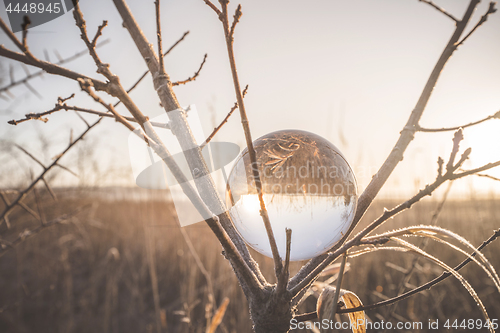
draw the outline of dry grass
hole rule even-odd
[[[206,280],[189,251],[176,223],[173,206],[164,202],[158,192],[151,192],[149,200],[139,201],[113,200],[90,200],[88,195],[74,196],[60,195],[60,202],[51,202],[45,193],[44,212],[48,220],[85,203],[93,204],[69,224],[50,227],[0,257],[0,332],[205,332],[207,320],[216,310],[208,307],[209,303]],[[227,296],[230,302],[218,332],[251,332],[246,302],[228,263],[221,254],[221,248],[206,225],[198,224],[186,229],[204,265],[211,275],[217,308]],[[391,308],[380,308],[367,313],[372,320],[400,318],[427,323],[428,319],[480,319],[481,315],[473,300],[458,282],[450,279],[422,294],[400,303],[391,318]],[[351,268],[344,280],[344,287],[357,293],[365,304],[381,301],[381,294],[392,297],[397,293],[404,274],[393,267],[409,268],[414,258],[409,254],[381,252],[351,259]],[[446,203],[438,224],[464,236],[477,246],[500,226],[500,206],[496,199],[461,202],[451,201]],[[500,298],[493,285],[482,271],[471,264],[462,271],[481,297],[492,318],[500,318]],[[436,201],[426,201],[388,223],[384,228],[429,223]],[[0,226],[2,238],[11,240],[25,229],[37,226],[37,220],[17,209],[11,217],[13,228],[7,231],[4,224]],[[148,241],[154,250],[159,289],[160,319],[156,318],[147,249]],[[409,283],[419,285],[438,275],[442,271],[421,259]],[[430,242],[426,249],[452,266],[464,258],[436,244]],[[500,269],[500,242],[490,245],[484,252],[495,268]],[[273,279],[272,261],[257,254],[257,259],[267,277]],[[383,206],[392,207],[392,202],[378,202],[368,211],[365,223],[379,214]],[[311,298],[301,307],[300,312],[314,311],[314,302]],[[291,268],[294,272],[300,267],[300,263],[293,263]],[[151,238],[146,237],[146,230],[150,231]]]

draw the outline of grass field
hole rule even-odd
[[[92,195],[59,195],[59,202],[53,202],[47,194],[42,192],[43,216],[49,221],[82,205],[89,205],[68,223],[55,225],[27,238],[13,249],[3,245],[0,261],[0,332],[205,332],[206,322],[214,310],[210,305],[210,289],[214,294],[215,306],[219,306],[226,296],[230,301],[222,323],[217,332],[252,332],[246,301],[228,263],[221,254],[221,247],[208,228],[202,223],[185,228],[203,266],[209,273],[210,287],[177,225],[173,205],[163,201],[158,193],[151,192],[147,200],[138,201],[91,199]],[[378,252],[350,260],[350,270],[345,277],[343,287],[356,293],[366,305],[395,295],[402,289],[422,284],[441,273],[442,269],[422,259],[417,262],[416,269],[404,287],[402,281],[414,258],[413,254]],[[430,290],[398,303],[398,307],[385,307],[366,312],[371,320],[423,322],[425,328],[429,319],[449,320],[478,319],[482,317],[472,298],[457,280],[450,278]],[[495,198],[485,200],[447,201],[437,224],[458,233],[477,246],[500,227],[500,206]],[[476,290],[492,318],[500,318],[500,296],[486,274],[472,263],[461,271]],[[390,229],[405,225],[428,224],[438,202],[428,199],[387,223],[382,229]],[[0,237],[11,242],[22,232],[39,226],[39,222],[19,208],[10,217],[12,228],[7,230],[4,222],[0,227]],[[430,241],[425,248],[451,266],[458,264],[465,257]],[[496,269],[500,269],[500,242],[496,241],[485,249],[484,253]],[[364,225],[380,214],[384,207],[393,207],[396,201],[376,201],[363,220]],[[272,282],[272,260],[255,253],[257,260],[268,279]],[[315,310],[315,300],[312,296],[300,306],[299,313]],[[303,263],[291,263],[292,273],[297,271]],[[437,332],[424,329],[415,332]]]

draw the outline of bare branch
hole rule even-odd
[[[220,10],[209,0],[203,0],[211,9],[215,11],[218,16],[220,16],[222,14]]]
[[[386,221],[403,211],[406,210],[426,196],[430,195],[441,185],[446,181],[458,179],[466,176],[472,174],[487,170],[500,165],[500,160],[494,163],[490,163],[482,167],[475,169],[459,173],[455,173],[461,166],[469,156],[472,150],[469,147],[461,156],[458,162],[454,164],[442,175],[438,175],[435,181],[431,184],[427,186],[410,199],[390,210],[385,210],[381,216],[370,224],[349,241],[345,243],[336,250],[325,255],[326,258],[312,269],[308,276],[297,284],[290,287],[293,295],[295,295],[310,284],[321,272],[325,268],[340,255],[352,247],[359,245],[362,238],[370,233],[381,225]],[[449,158],[454,158],[453,153]],[[455,148],[455,139],[454,146]]]
[[[34,87],[30,85],[28,81],[24,82],[24,85],[35,95],[40,99],[44,99],[43,98]]]
[[[96,47],[98,38],[102,35],[102,33],[103,29],[107,26],[108,22],[109,21],[104,20],[102,24],[98,27],[97,31],[91,43],[92,47],[94,48]]]
[[[233,21],[231,26],[229,35],[232,40],[234,36],[235,27],[239,22],[239,21],[242,15],[241,8],[241,4],[239,4],[237,8],[233,17]]]
[[[68,172],[78,178],[79,178],[78,174],[77,174],[70,169],[58,163],[57,162],[56,166]],[[70,140],[70,144],[74,143],[75,141],[72,140],[71,142]],[[93,124],[89,127],[91,127],[95,124]]]
[[[30,52],[29,51],[27,44],[27,38],[28,26],[32,23],[27,15],[24,15],[23,19],[22,28],[22,39],[23,51],[26,53]]]
[[[95,44],[89,40],[86,28],[86,23],[83,17],[83,15],[80,9],[78,1],[74,1],[74,6],[73,15],[75,22],[81,33],[81,38],[85,43],[90,54],[98,68],[97,72],[102,74],[108,78],[101,68],[103,64],[96,52],[95,48]],[[107,21],[104,21],[102,25],[98,27],[97,33],[94,38],[94,41],[97,41],[97,39],[102,33],[103,28],[107,25]]]
[[[500,181],[500,178],[495,177],[487,174],[474,174],[477,176],[491,179],[496,181]]]
[[[17,47],[18,47],[18,49],[24,52],[25,50],[24,46],[18,39],[15,35],[6,24],[3,20],[4,19],[0,18],[0,27]]]
[[[57,201],[57,197],[56,195],[52,189],[49,185],[45,178],[42,178],[42,180],[45,186],[49,193],[55,201]]]
[[[340,313],[346,313],[366,310],[370,310],[376,308],[389,305],[398,302],[423,291],[428,290],[433,286],[441,282],[452,275],[450,272],[445,271],[438,277],[422,285],[407,292],[396,297],[373,304],[361,307],[349,309],[342,309],[337,312]],[[474,257],[480,251],[490,244],[500,236],[500,228],[498,230],[478,247],[477,251],[471,254],[471,257]],[[454,267],[454,271],[458,271],[467,265],[468,263],[472,262],[472,258],[468,257],[458,265]]]
[[[446,170],[448,173],[453,171],[454,164],[456,156],[459,150],[459,145],[460,143],[464,138],[462,129],[459,129],[454,135],[453,142],[453,146],[448,162],[446,166]]]
[[[16,144],[15,145],[16,147],[23,152],[32,159],[36,162],[44,169],[46,169],[46,166],[40,161],[36,158],[30,153],[22,147]]]
[[[193,175],[196,185],[202,198],[200,198],[189,182],[182,182],[186,178],[178,166],[172,159],[170,154],[164,145],[156,144],[162,140],[156,140],[155,132],[146,119],[144,123],[149,134],[153,135],[154,142],[149,143],[155,151],[165,162],[169,168],[179,181],[184,192],[203,216],[209,215],[211,211],[224,211],[219,217],[207,218],[206,222],[220,241],[239,279],[245,283],[244,292],[258,292],[262,287],[263,278],[254,261],[249,255],[248,250],[232,225],[229,214],[225,212],[224,206],[216,190],[211,177],[197,177],[199,174]],[[175,110],[181,110],[180,106],[174,93],[168,75],[159,75],[159,63],[154,51],[139,27],[124,0],[113,0],[114,3],[124,22],[124,27],[128,30],[138,49],[145,60],[153,77],[153,83],[162,104],[170,119],[178,129],[177,136],[179,143],[185,154],[192,174],[196,172],[204,174],[210,174],[199,149],[191,149],[197,145],[187,123],[184,112],[169,112]]]
[[[460,46],[484,23],[487,21],[489,15],[494,13],[498,10],[495,8],[496,2],[490,2],[489,7],[486,13],[481,17],[479,21],[474,27],[461,41],[456,44],[456,47]]]
[[[6,205],[3,212],[0,215],[0,219],[4,218],[12,211],[14,207],[18,205],[22,205],[22,201],[34,187],[37,183],[43,179],[49,170],[51,170],[54,166],[58,166],[65,169],[67,169],[58,164],[61,158],[78,142],[93,128],[103,119],[100,118],[88,128],[77,138],[64,149],[54,160],[49,166],[45,167],[41,174],[34,180],[23,190],[19,192],[15,200],[11,203]],[[2,191],[1,193],[4,200],[6,199]]]
[[[189,77],[188,79],[181,81],[179,81],[172,83],[172,86],[176,86],[188,83],[189,82],[196,80],[196,79],[200,73],[205,63],[207,58],[207,54],[205,54],[202,62],[199,68],[192,77]]]
[[[84,91],[97,102],[99,103],[106,108],[110,112],[115,116],[116,121],[121,123],[131,131],[133,132],[135,131],[135,127],[116,111],[112,104],[108,104],[97,95],[92,89],[92,82],[88,80],[82,80],[84,79],[80,80],[79,80],[81,88]]]
[[[22,208],[36,219],[42,222],[40,216],[24,203],[25,202],[19,201],[17,204]]]
[[[2,257],[9,249],[13,249],[17,245],[21,243],[28,238],[37,234],[46,228],[58,224],[66,223],[67,222],[74,217],[83,210],[87,206],[83,206],[72,212],[59,217],[51,221],[45,223],[31,230],[26,230],[20,234],[16,239],[10,242],[0,239],[0,243],[7,245],[7,247],[0,247],[0,257]]]
[[[222,13],[220,17],[222,21],[225,35],[228,54],[233,80],[234,87],[239,108],[242,125],[244,132],[251,165],[258,165],[255,151],[253,145],[251,133],[239,81],[234,54],[233,45],[233,39],[230,33],[228,14],[227,10],[228,0],[219,0],[222,7]],[[283,268],[273,231],[263,197],[262,185],[258,168],[252,168],[253,178],[258,195],[260,204],[260,216],[261,214],[265,226],[273,256],[275,268],[275,274],[277,278],[279,277]]]
[[[336,252],[342,245],[352,232],[363,216],[380,190],[399,163],[403,159],[406,149],[413,140],[416,129],[437,82],[444,67],[457,48],[456,45],[480,0],[471,0],[462,18],[457,25],[455,30],[438,60],[430,75],[415,107],[411,113],[409,118],[401,133],[399,138],[391,152],[379,170],[374,176],[359,198],[355,216],[353,221],[349,229],[344,236],[331,250]],[[296,285],[313,271],[317,271],[316,268],[330,256],[326,254],[322,254],[312,259],[305,265],[300,270],[290,281],[291,288]]]
[[[0,56],[1,56],[42,69],[47,73],[62,76],[76,81],[78,78],[88,79],[92,80],[94,87],[98,90],[105,91],[109,90],[106,83],[96,79],[93,79],[84,75],[67,69],[51,63],[34,58],[31,58],[24,54],[18,53],[7,49],[2,45],[0,45]]]
[[[338,302],[341,290],[342,283],[344,274],[347,257],[347,253],[344,253],[341,260],[341,264],[336,283],[336,288],[335,293],[332,304],[333,304],[331,313],[328,318],[334,318],[336,313],[337,313]]]
[[[183,41],[185,37],[189,34],[189,31],[188,31],[184,33],[182,37],[173,44],[163,55],[163,57],[164,57],[170,53],[179,43]],[[129,93],[137,87],[142,80],[146,77],[149,72],[149,70],[146,70],[141,76],[126,92]],[[122,101],[118,101],[118,102],[114,104],[114,107],[118,106],[121,102]]]
[[[99,117],[115,118],[114,114],[99,111],[91,109],[72,106],[65,104],[59,104],[63,101],[59,101],[53,109],[40,113],[30,113],[25,115],[25,118],[17,120],[12,120],[8,121],[9,124],[16,125],[26,121],[33,120],[39,120],[44,122],[48,122],[48,118],[42,118],[51,114],[61,110],[71,110],[101,116]],[[167,123],[151,122],[151,126],[169,129],[171,126]],[[132,122],[138,122],[135,118],[127,116],[122,116],[125,120]],[[114,104],[113,107],[117,107]]]
[[[494,114],[480,120],[466,124],[465,125],[452,127],[444,128],[433,129],[429,128],[424,128],[418,125],[416,126],[416,130],[422,132],[440,132],[451,131],[455,131],[461,128],[463,129],[469,127],[482,123],[491,119],[500,119],[500,111],[499,111]]]
[[[22,79],[15,81],[13,73],[13,67],[11,66],[9,71],[10,75],[10,83],[6,86],[0,88],[0,92],[7,92],[11,88],[21,84],[25,84],[28,81],[36,77],[42,76],[45,72],[43,69],[34,73],[26,76]],[[59,61],[54,64],[61,65],[72,61],[88,53],[87,48],[83,51],[78,52],[71,56],[63,59],[58,55]],[[96,45],[96,49],[97,48],[108,43],[110,39],[106,39]],[[50,63],[48,59],[46,61]]]
[[[33,190],[35,197],[35,201],[37,208],[38,214],[40,218],[40,222],[42,226],[43,225],[47,222],[42,208],[41,205],[39,196],[38,191],[35,186],[35,188]]]
[[[224,119],[212,132],[207,138],[200,146],[202,150],[213,138],[216,134],[228,120],[229,118],[238,107],[238,103],[236,101],[235,103],[229,112]],[[241,96],[245,97],[246,93],[247,93],[248,85],[247,85],[243,91]]]
[[[162,43],[161,20],[160,9],[160,0],[155,0],[156,20],[157,38],[158,48],[159,62],[160,74],[164,75],[165,74],[165,70],[163,56],[162,57],[163,52]]]
[[[80,121],[81,119],[83,123],[84,122],[88,128],[90,126],[89,123],[85,120],[86,119],[82,117],[84,116],[82,116],[77,112],[74,113],[79,117]]]
[[[458,24],[459,20],[442,8],[433,3],[432,1],[428,0],[419,0],[419,2],[423,2],[433,7],[443,14],[445,15],[454,21],[455,21],[455,24]]]
[[[276,290],[278,294],[281,294],[285,292],[287,288],[287,285],[289,277],[289,264],[290,260],[291,244],[291,240],[292,230],[288,228],[285,229],[286,235],[286,250],[285,263],[282,271],[279,277],[278,278]]]

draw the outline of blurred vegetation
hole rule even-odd
[[[177,223],[173,205],[165,200],[165,191],[144,191],[134,200],[130,200],[130,189],[115,190],[113,195],[105,190],[56,190],[59,199],[56,203],[45,191],[38,190],[41,214],[47,222],[82,206],[86,207],[67,223],[50,226],[10,250],[4,243],[0,260],[0,332],[205,332],[207,319],[213,315],[206,280],[184,240]],[[245,298],[228,263],[221,254],[221,247],[206,225],[200,223],[185,228],[202,263],[210,274],[217,308],[227,296],[230,301],[222,323],[217,332],[251,332],[251,323]],[[427,322],[431,319],[481,319],[481,315],[473,300],[459,282],[450,278],[430,290],[399,303],[391,316],[392,308],[384,307],[366,312],[372,320],[402,320]],[[356,293],[366,305],[397,295],[405,270],[410,267],[414,258],[412,254],[381,251],[350,260],[351,268],[345,277],[343,287]],[[479,200],[472,199],[468,201],[447,201],[437,224],[464,236],[477,246],[499,226],[500,206],[497,199]],[[482,270],[470,263],[462,272],[477,291],[492,318],[500,318],[500,298],[494,286]],[[428,223],[438,202],[426,200],[387,224],[384,229]],[[0,226],[0,238],[11,242],[25,231],[38,227],[41,223],[19,208],[10,216],[12,227],[7,229],[5,223]],[[407,286],[419,285],[439,275],[443,270],[421,259]],[[451,265],[457,265],[464,258],[439,244],[429,243],[426,249]],[[154,249],[155,269],[158,279],[160,320],[155,310],[148,248]],[[500,241],[489,246],[484,252],[496,268],[500,268]],[[397,202],[377,201],[364,218],[365,223],[376,217],[384,207],[391,207]],[[254,254],[267,278],[273,279],[273,260]],[[315,311],[315,298],[311,297],[300,306],[299,313]],[[26,200],[31,207],[36,207],[34,194]],[[291,267],[293,274],[304,263],[296,262]]]

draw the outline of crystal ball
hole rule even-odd
[[[283,260],[286,253],[286,229],[292,229],[290,260],[295,261],[310,259],[329,250],[348,230],[353,220],[357,203],[357,185],[353,171],[343,155],[332,143],[313,133],[297,130],[281,130],[262,136],[253,142],[257,160],[255,166],[251,163],[248,149],[243,150],[235,162],[227,181],[226,192],[226,203],[236,229],[247,244],[264,256],[273,257],[264,223],[260,213],[260,204],[257,190],[253,176],[253,168],[258,169],[262,185],[263,197],[279,252]]]

